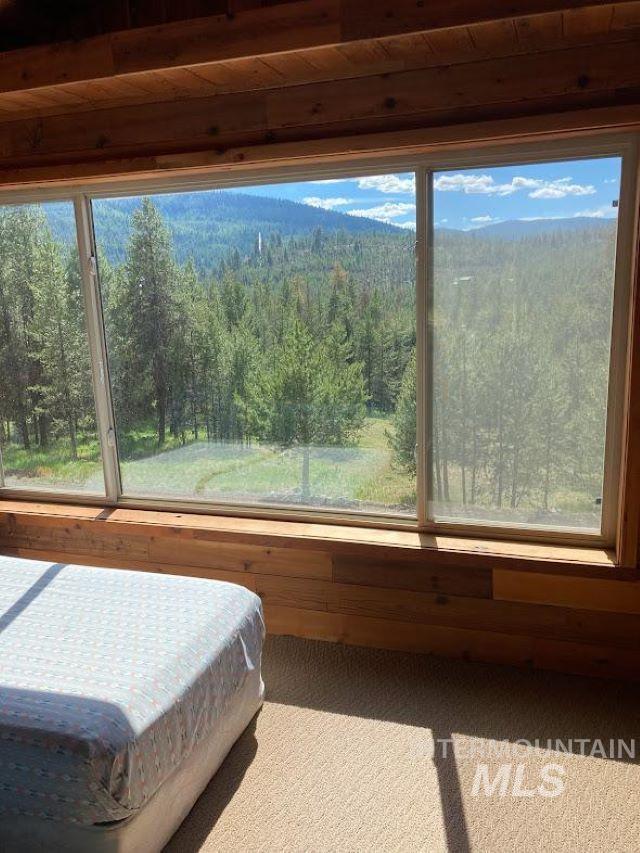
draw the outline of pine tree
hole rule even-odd
[[[118,351],[115,360],[119,370],[116,386],[119,392],[119,412],[127,424],[148,417],[151,411],[155,411],[158,446],[165,444],[169,391],[170,361],[173,337],[177,321],[174,294],[176,272],[170,235],[156,207],[149,198],[143,198],[141,206],[132,216],[132,233],[127,249],[126,265],[115,287],[113,311],[115,326],[112,341],[113,348]]]
[[[243,403],[245,421],[248,433],[256,439],[285,448],[300,448],[302,455],[301,486],[302,500],[310,498],[310,454],[313,445],[345,445],[354,440],[364,423],[366,397],[361,363],[345,364],[344,357],[347,346],[342,331],[334,326],[325,342],[315,340],[301,319],[292,313],[281,343],[272,354],[270,362],[257,371]]]
[[[388,433],[388,439],[394,452],[396,464],[414,475],[416,471],[416,359],[414,350],[409,360],[403,377],[393,421],[393,432]]]

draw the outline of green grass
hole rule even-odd
[[[162,449],[158,448],[156,435],[151,425],[120,437],[119,443],[124,490],[128,493],[196,499],[302,503],[302,450],[298,448],[284,450],[268,446],[197,442],[189,432],[181,440],[169,435]],[[367,418],[356,447],[346,448],[311,448],[310,453],[310,484],[311,502],[316,505],[371,510],[399,507],[409,510],[415,503],[415,486],[410,476],[393,468],[386,434],[390,420],[380,417]],[[13,444],[3,448],[6,485],[33,488],[53,488],[99,492],[103,489],[100,453],[98,441],[94,438],[80,441],[77,460],[72,460],[68,444],[61,442],[45,450],[25,450]]]
[[[2,459],[6,485],[36,488],[48,487],[63,488],[69,490],[82,488],[102,473],[102,466],[99,443],[96,436],[79,436],[77,458],[72,458],[70,446],[67,442],[56,442],[46,449],[34,448],[27,450],[13,443],[2,447]]]
[[[153,426],[132,431],[120,439],[121,467],[124,490],[130,494],[203,500],[225,500],[243,503],[305,503],[302,493],[302,450],[298,448],[284,450],[268,446],[198,441],[188,432],[183,439],[168,436],[163,448],[159,450]],[[310,501],[313,505],[360,511],[413,511],[416,497],[415,478],[394,466],[388,440],[390,421],[387,417],[367,417],[356,446],[347,448],[310,448]],[[50,488],[101,493],[104,487],[99,445],[95,436],[83,436],[79,442],[77,459],[72,459],[68,445],[61,442],[45,450],[38,449],[26,451],[12,443],[2,450],[6,485],[30,488]],[[450,502],[439,506],[438,515],[530,522],[545,522],[533,500],[517,510],[461,506],[460,470],[450,465]],[[546,523],[597,526],[599,514],[592,498],[581,491],[558,490],[551,497],[552,512]]]

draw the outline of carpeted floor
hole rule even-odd
[[[226,853],[349,853],[430,851],[512,853],[536,851],[600,851],[629,853],[640,849],[640,755],[631,761],[623,747],[609,740],[622,738],[640,754],[640,689],[630,685],[481,665],[286,638],[268,638],[263,671],[268,695],[263,709],[235,747],[167,848],[165,853]],[[489,797],[481,784],[474,797],[473,786],[479,764],[486,764],[489,782],[505,763],[503,797],[499,787]],[[560,766],[547,771],[565,786],[559,796],[543,797],[535,789],[555,792],[553,781],[543,782],[540,772],[549,762]],[[450,747],[434,749],[434,741],[453,739],[455,758]],[[514,745],[518,738],[541,746]],[[551,739],[552,752],[541,748]]]

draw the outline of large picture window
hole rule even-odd
[[[426,530],[614,544],[619,493],[635,181],[633,139],[528,148],[401,160],[394,168],[328,171],[163,186],[85,190],[69,199],[0,206],[0,437],[2,492],[96,496],[117,504],[407,525]]]

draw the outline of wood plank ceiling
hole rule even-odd
[[[147,156],[397,129],[440,126],[468,121],[640,102],[640,1],[617,3],[535,0],[512,2],[379,2],[358,0],[299,0],[255,9],[236,2],[232,13],[174,22],[166,15],[159,25],[121,29],[74,41],[28,47],[0,54],[0,171],[39,165],[58,165],[134,156]],[[203,3],[190,7],[201,14]]]

